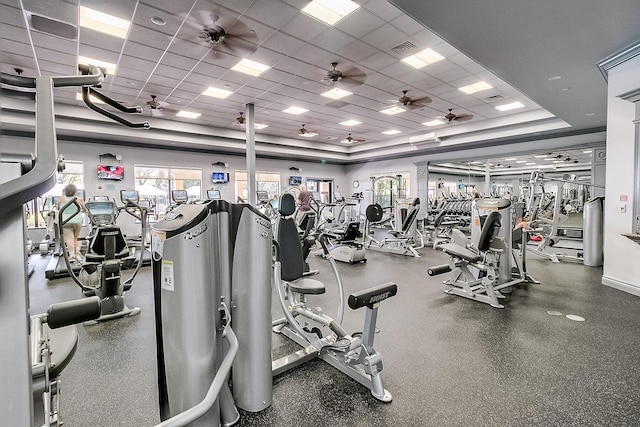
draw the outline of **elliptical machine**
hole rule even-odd
[[[146,227],[146,209],[137,204],[139,199],[137,191],[121,190],[121,200],[125,205],[118,209],[114,200],[101,201],[87,201],[85,205],[92,225],[91,235],[87,237],[89,243],[84,263],[77,274],[73,271],[64,240],[61,238],[62,252],[67,268],[73,280],[82,290],[86,297],[96,295],[102,300],[101,314],[97,321],[104,321],[127,316],[133,316],[140,313],[140,307],[129,308],[124,301],[124,293],[130,289],[133,281],[142,264],[145,245]],[[141,240],[137,263],[134,255],[130,255],[130,249],[119,226],[115,222],[119,211],[124,211],[141,222]],[[61,236],[63,226],[73,218],[80,213],[80,206],[75,197],[59,209],[59,227]],[[122,269],[132,267],[135,262],[135,268],[131,276],[127,280],[122,280]],[[76,211],[64,221],[61,213],[72,205],[76,206]]]

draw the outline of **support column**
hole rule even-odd
[[[491,160],[487,159],[485,165],[485,187],[484,192],[485,196],[489,196],[491,192],[491,184],[490,165],[490,161]]]
[[[245,114],[246,120],[246,159],[247,181],[247,189],[248,193],[247,202],[253,205],[257,205],[255,162],[256,159],[255,154],[255,131],[254,104],[249,102],[246,106],[246,110]]]

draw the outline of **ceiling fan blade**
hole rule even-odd
[[[453,119],[456,121],[466,121],[470,120],[475,116],[468,114],[464,114],[462,115],[458,115]]]
[[[201,27],[204,26],[208,26],[216,24],[219,19],[218,15],[210,11],[204,10],[197,10],[193,12],[193,18],[199,23]]]
[[[349,76],[345,76],[343,73],[343,77],[338,80],[340,81],[333,83],[339,86],[343,86],[347,88],[356,88],[360,86],[364,83],[364,80],[360,80]]]
[[[246,42],[254,44],[258,44],[259,41],[256,32],[246,25],[246,24],[239,20],[235,20],[231,25],[225,26],[221,25],[224,29],[227,35],[232,37],[237,40],[237,39],[241,39]]]
[[[161,117],[165,115],[161,109],[151,109],[151,116],[156,117]]]

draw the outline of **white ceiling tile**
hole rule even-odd
[[[384,25],[385,21],[367,10],[362,8],[361,7],[338,22],[335,27],[356,38],[360,38],[367,34]]]
[[[361,2],[361,6],[367,10],[373,13],[379,17],[385,20],[391,20],[397,17],[403,12],[386,0],[370,0],[362,3]]]
[[[369,33],[360,39],[384,51],[389,51],[394,47],[403,42],[408,40],[409,36],[398,28],[390,24],[384,24],[384,25]]]
[[[299,9],[297,9],[292,6],[283,3],[276,5],[272,2],[264,1],[258,1],[253,3],[246,12],[246,15],[271,27],[278,29],[284,26],[296,16],[301,13]]]
[[[296,52],[306,44],[306,41],[304,41],[284,33],[280,32],[277,32],[272,34],[269,38],[263,41],[261,46],[271,49],[275,51],[283,53],[285,55],[291,55],[292,52]]]
[[[329,28],[308,42],[319,47],[328,51],[337,51],[341,49],[351,43],[356,39],[334,28]]]
[[[357,61],[368,57],[377,52],[377,49],[370,45],[366,43],[356,40],[338,52],[342,57],[348,58],[352,61]]]
[[[463,78],[470,77],[470,73],[464,69],[457,67],[453,67],[445,72],[435,76],[442,81],[447,83],[457,81]],[[456,82],[455,86],[460,87]],[[471,82],[474,83],[478,81]]]
[[[307,41],[315,37],[322,32],[326,30],[327,26],[323,23],[303,13],[302,13],[297,16],[281,29],[284,32],[299,39]]]
[[[422,30],[412,35],[411,39],[417,46],[416,52],[429,48],[434,46],[442,41],[438,36],[429,30],[423,28]],[[412,52],[408,54],[416,53]]]
[[[390,23],[408,34],[415,34],[419,33],[425,29],[424,25],[420,24],[412,18],[406,15],[402,14],[397,17],[391,20]]]

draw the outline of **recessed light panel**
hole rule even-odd
[[[193,119],[194,119],[198,118],[201,114],[199,113],[191,112],[183,110],[181,110],[175,115],[178,117]]]
[[[438,61],[444,59],[444,57],[433,50],[429,48],[401,60],[414,68],[419,69],[430,64]]]
[[[213,87],[209,87],[209,88],[205,90],[202,94],[203,95],[221,99],[225,99],[234,92],[226,90]]]
[[[130,21],[123,19],[92,9],[80,5],[79,16],[79,26],[91,29],[117,37],[124,39],[127,35],[130,25]]]
[[[264,64],[246,59],[243,59],[230,69],[253,76],[259,76],[263,72],[267,70],[271,67]]]
[[[268,125],[264,124],[260,124],[256,123],[255,125],[254,123],[254,128],[259,130],[268,127]]]
[[[493,88],[491,85],[483,81],[476,83],[462,87],[461,87],[457,89],[467,94],[470,94],[489,89]]]
[[[116,64],[103,61],[92,58],[82,56],[78,56],[78,64],[90,65],[94,65],[102,68],[107,71],[105,72],[110,75],[114,75],[117,66]]]
[[[311,16],[327,24],[332,26],[350,13],[359,8],[359,5],[349,0],[312,0],[307,6],[302,9],[302,12]]]
[[[397,130],[386,130],[388,131],[383,131],[382,134],[389,135],[393,135],[397,134],[402,133],[401,131]]]
[[[516,163],[520,164],[527,163],[525,160],[520,160],[516,161]]]
[[[361,124],[361,122],[354,120],[346,120],[348,121],[341,122],[340,125],[349,126],[353,126]]]
[[[503,160],[508,161],[514,161],[518,159],[516,158],[506,158]]]
[[[395,115],[406,111],[405,109],[395,106],[380,110],[381,113],[389,115]]]
[[[512,102],[512,103],[500,105],[496,106],[495,108],[500,111],[507,111],[520,108],[523,108],[524,106],[522,103],[518,102]]]
[[[303,108],[292,106],[282,111],[285,113],[296,115],[300,115],[310,110],[308,110]]]
[[[445,123],[444,121],[437,119],[431,121],[423,123],[421,124],[428,126],[435,126],[440,125]]]
[[[335,88],[321,94],[322,96],[336,100],[340,99],[347,96],[352,95],[352,93],[348,91],[337,88]]]

